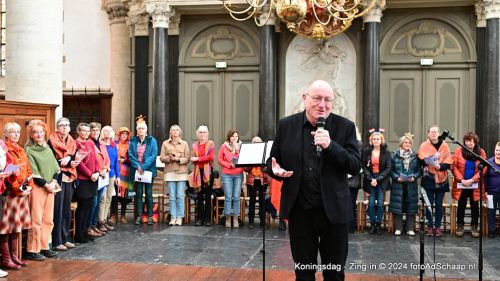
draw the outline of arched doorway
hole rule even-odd
[[[229,129],[234,128],[239,131],[242,139],[248,141],[258,133],[259,71],[259,44],[257,32],[245,25],[235,26],[223,20],[215,20],[208,23],[196,24],[189,31],[180,50],[179,76],[180,92],[180,122],[184,127],[184,138],[189,142],[196,141],[195,131],[199,125],[208,125],[210,132],[210,136],[215,142],[217,147],[223,142]],[[226,63],[226,68],[216,68],[216,63]]]
[[[380,119],[381,127],[386,128],[386,141],[392,150],[399,145],[399,139],[406,131],[415,134],[414,140],[418,144],[427,137],[427,128],[431,125],[436,124],[443,130],[449,130],[452,135],[459,138],[467,132],[474,130],[475,102],[475,53],[472,40],[468,35],[467,26],[458,19],[449,15],[422,14],[406,17],[392,26],[385,35],[381,45],[381,84]]]

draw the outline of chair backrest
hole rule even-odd
[[[166,194],[166,189],[164,177],[164,172],[162,171],[157,171],[157,176],[154,178],[152,187],[153,193],[154,195],[155,193],[162,194]]]

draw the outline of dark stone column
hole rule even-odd
[[[276,59],[276,43],[275,26],[272,24],[261,27],[260,54],[260,66],[259,89],[259,136],[265,141],[274,139],[277,120],[277,111],[272,109],[277,108]]]
[[[476,52],[477,57],[476,80],[476,105],[475,122],[476,132],[479,136],[481,140],[484,135],[483,124],[485,118],[484,112],[485,101],[483,98],[484,94],[485,96],[486,82],[486,27],[477,27]]]
[[[148,71],[149,49],[149,36],[135,36],[134,38],[135,42],[134,47],[134,65],[135,63],[134,72],[135,72],[134,79],[134,114],[133,119],[139,115],[148,115],[149,110],[148,103],[148,94],[149,90],[148,81]],[[135,122],[133,122],[133,126],[135,126]]]
[[[500,59],[500,46],[499,29],[500,22],[499,18],[492,18],[487,19],[486,36],[487,51],[486,56],[486,90],[481,100],[483,105],[484,115],[484,120],[482,128],[483,135],[482,138],[483,147],[489,156],[493,154],[496,142],[499,141],[500,131]]]
[[[380,72],[379,68],[380,60],[379,37],[379,22],[366,22],[364,25],[363,39],[364,43],[364,52],[363,56],[364,60],[363,75],[363,143],[368,139],[368,129],[371,128],[379,129],[380,111]]]
[[[166,2],[146,2],[146,11],[151,14],[154,32],[153,61],[153,115],[151,128],[151,132],[158,142],[158,146],[161,146],[162,142],[168,138],[169,134],[168,129],[171,122],[169,118],[169,112],[171,107],[171,103],[169,97],[169,49],[169,39],[167,35],[170,19],[175,13]]]
[[[170,106],[168,91],[168,43],[167,29],[165,28],[158,27],[154,29],[153,63],[153,117],[151,129],[151,133],[157,140],[159,144],[168,137],[169,114],[168,113]]]
[[[169,100],[168,117],[169,121],[167,131],[171,125],[175,124],[179,124],[179,73],[178,69],[179,51],[179,35],[168,35],[168,50],[169,54],[168,59],[168,86]]]

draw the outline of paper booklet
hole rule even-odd
[[[136,171],[135,174],[135,181],[137,182],[148,183],[152,183],[152,172],[148,171],[143,171],[143,172],[142,176],[139,172],[140,171]]]
[[[106,173],[104,177],[104,178],[101,176],[99,176],[98,181],[98,190],[102,189],[104,187],[109,185],[109,173]]]
[[[472,185],[468,186],[463,185],[462,183],[457,183],[457,188],[460,189],[477,189],[478,187],[478,183],[472,183]]]
[[[89,152],[82,150],[78,150],[75,156],[75,161],[81,161],[87,156]]]
[[[424,158],[424,160],[426,164],[431,166],[435,166],[439,165],[439,158],[437,154],[434,154],[434,155],[427,157]]]
[[[415,176],[413,174],[407,175],[401,173],[399,177],[403,180],[402,181],[406,182],[411,181],[409,180]]]

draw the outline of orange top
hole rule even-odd
[[[377,157],[373,155],[373,153],[372,152],[371,158],[372,172],[377,174],[380,173],[380,158],[379,156]]]

